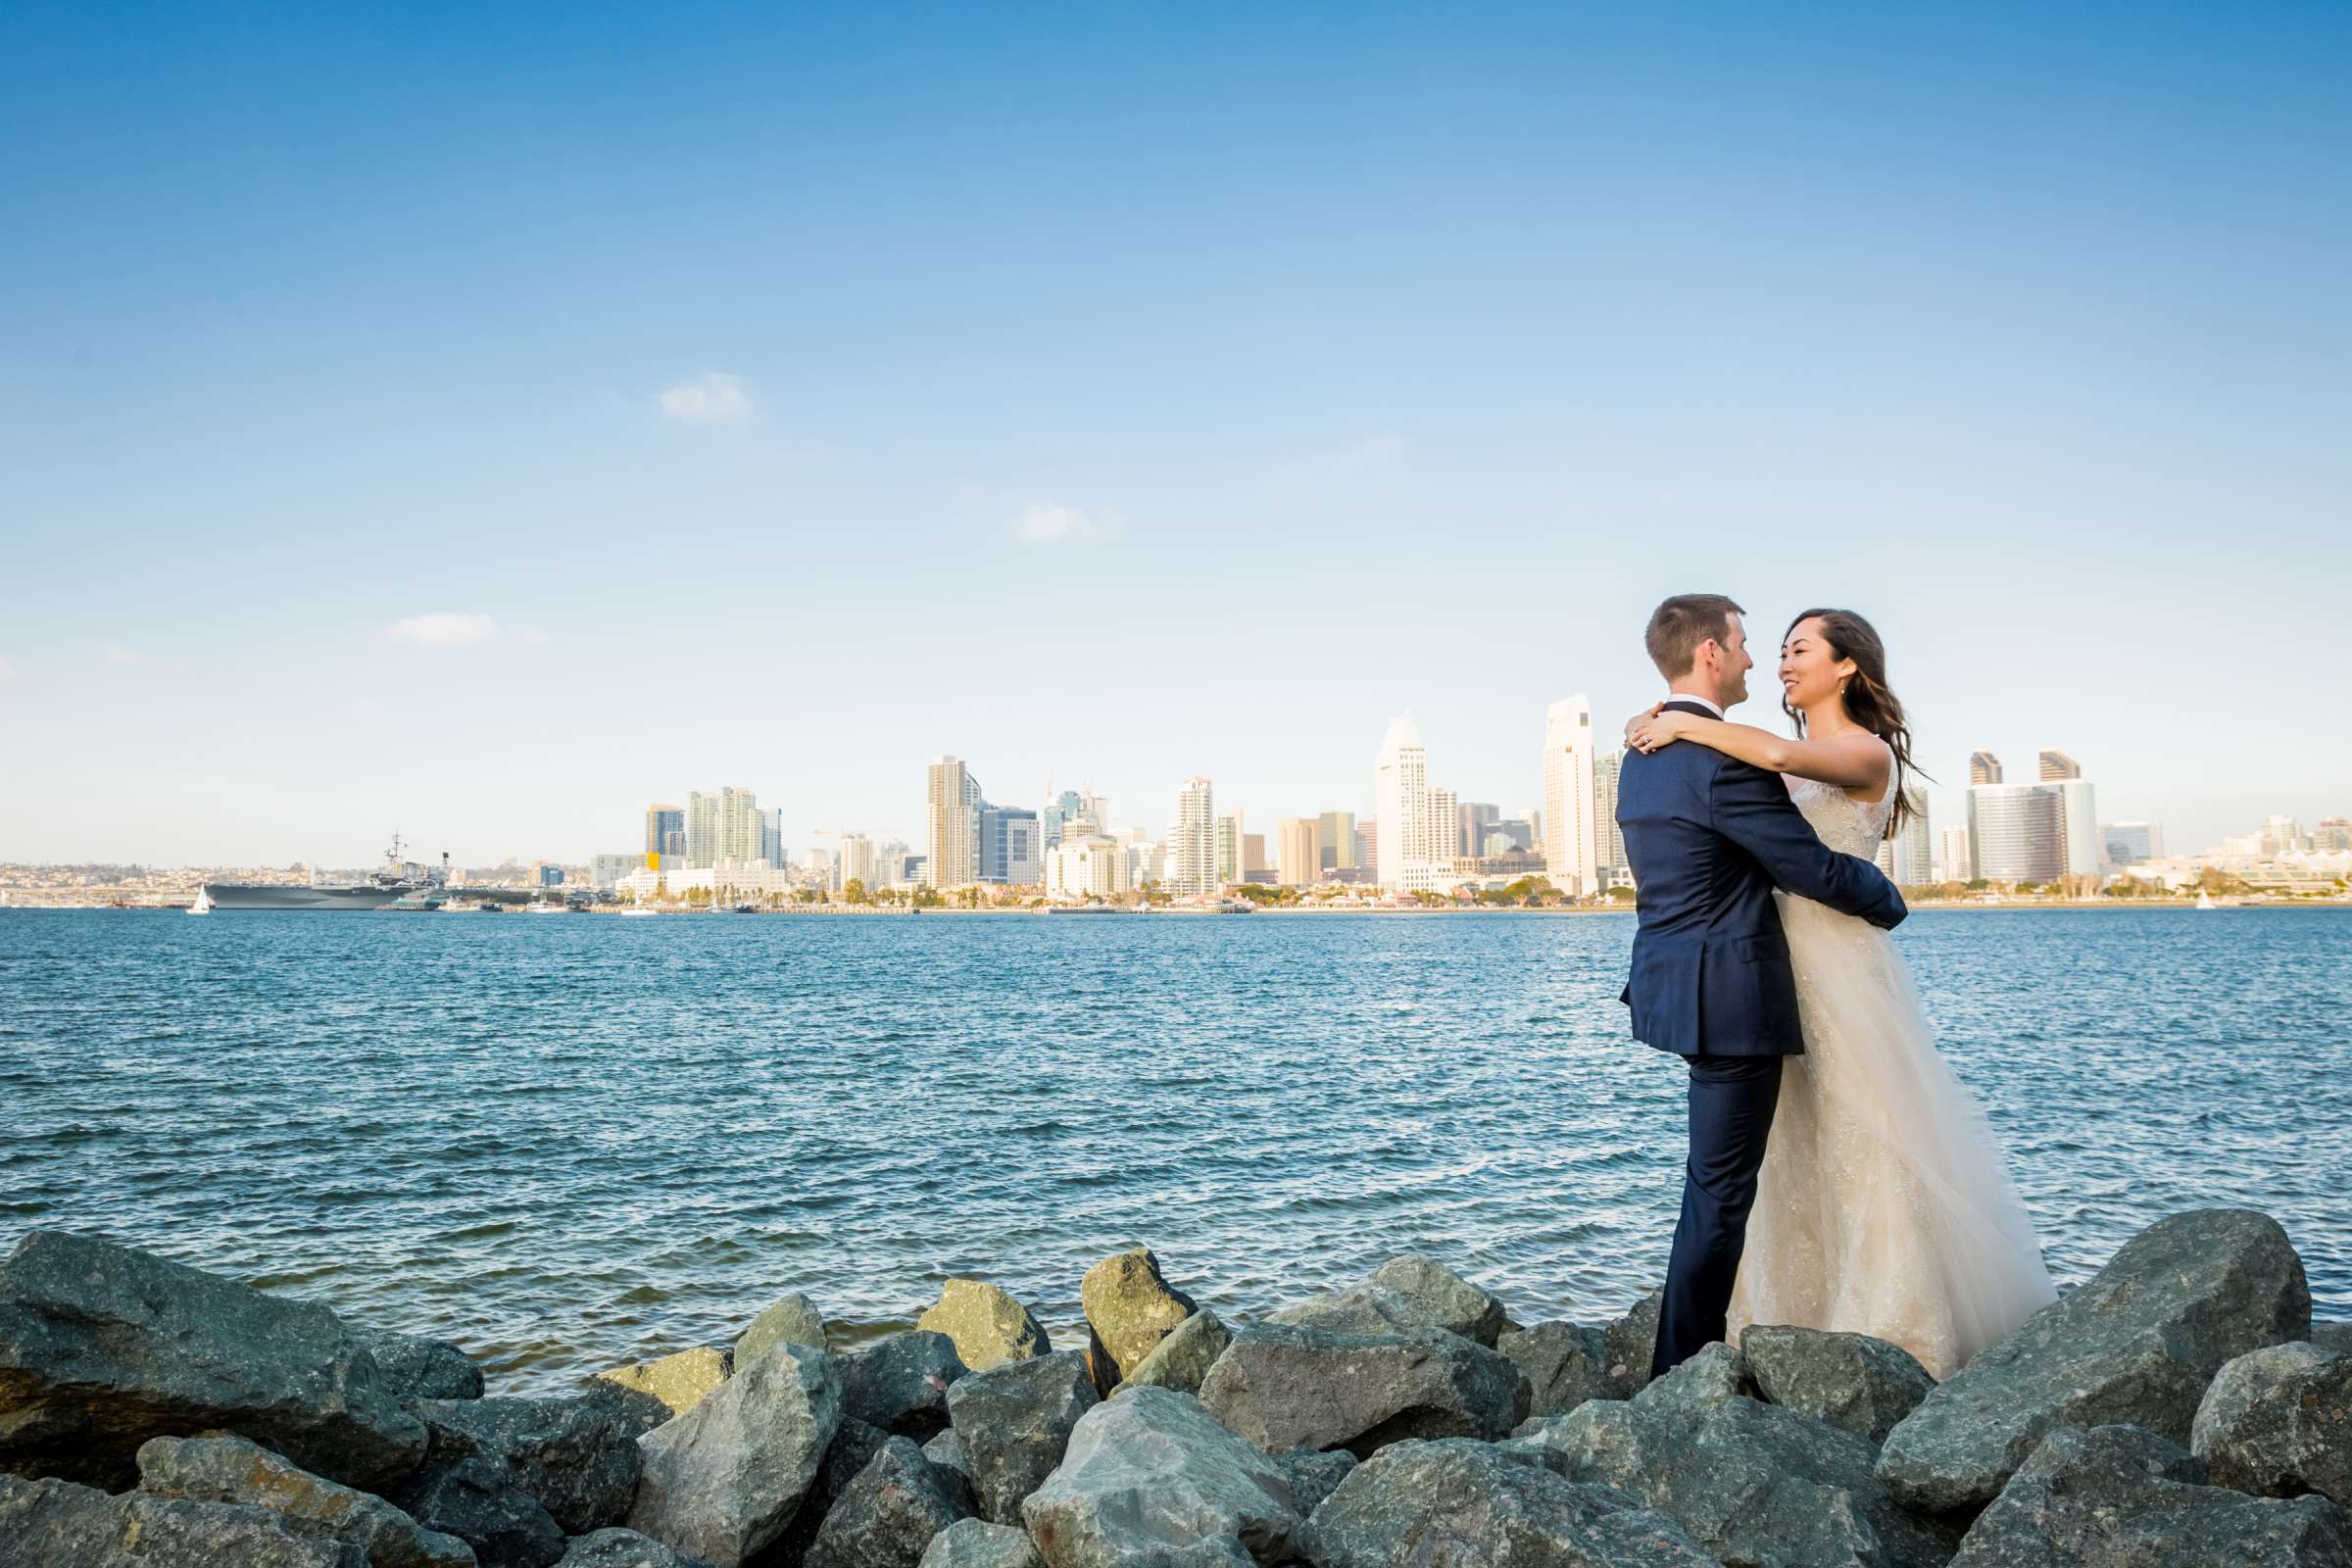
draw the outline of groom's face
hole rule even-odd
[[[1745,679],[1747,671],[1753,667],[1753,661],[1747,651],[1745,630],[1741,616],[1734,613],[1727,615],[1727,633],[1716,645],[1722,665],[1717,673],[1717,704],[1726,710],[1747,698]]]

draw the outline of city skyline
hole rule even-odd
[[[1772,726],[1771,653],[1795,611],[1848,605],[1884,633],[1939,822],[1959,820],[1968,751],[2079,756],[2117,819],[2162,821],[2176,845],[2342,809],[2352,736],[2313,721],[2352,571],[2352,169],[2351,11],[2295,4],[2169,16],[1766,10],[1695,19],[1641,10],[1031,16],[984,9],[906,30],[885,16],[800,8],[669,27],[596,5],[556,13],[108,11],[31,3],[0,17],[0,215],[10,323],[0,382],[0,571],[21,588],[0,630],[0,858],[366,864],[394,827],[467,861],[620,847],[614,803],[676,800],[686,781],[746,781],[805,832],[858,820],[921,843],[909,767],[952,749],[1011,801],[1091,772],[1152,823],[1197,772],[1259,822],[1364,808],[1364,737],[1410,710],[1460,800],[1529,805],[1527,713],[1586,691],[1600,741],[1660,689],[1640,649],[1649,608],[1671,592],[1725,591],[1749,608],[1758,699],[1738,714]]]

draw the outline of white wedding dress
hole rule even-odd
[[[1729,1315],[1732,1340],[1750,1322],[1865,1333],[1903,1347],[1940,1381],[2056,1297],[2035,1236],[1984,1112],[1938,1054],[1909,968],[1886,932],[1812,901],[1777,894],[1794,973],[1805,1051],[1785,1060],[1783,1083]],[[1829,848],[1870,859],[1884,836],[1894,791],[1879,804],[1860,804],[1837,786],[1790,778],[1791,798]]]

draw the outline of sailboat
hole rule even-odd
[[[190,915],[208,915],[214,907],[208,888],[200,887],[197,897],[184,912]]]
[[[2219,907],[2211,896],[2209,891],[2200,890],[2195,907],[2200,910],[2212,910]]]

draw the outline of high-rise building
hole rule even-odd
[[[876,857],[873,843],[864,833],[845,832],[840,837],[833,869],[835,890],[845,889],[850,881],[855,880],[870,890],[878,885]]]
[[[1217,850],[1218,827],[1214,812],[1212,782],[1203,776],[1188,779],[1179,792],[1178,812],[1167,837],[1162,883],[1171,894],[1181,896],[1215,892],[1218,886]]]
[[[1244,833],[1241,837],[1238,880],[1247,883],[1267,883],[1273,879],[1273,871],[1268,862],[1266,834]]]
[[[1044,873],[1047,896],[1060,901],[1114,897],[1129,890],[1129,859],[1126,848],[1104,833],[1074,827],[1049,855]]]
[[[1631,871],[1625,853],[1622,831],[1616,820],[1618,785],[1624,753],[1620,750],[1594,757],[1594,811],[1598,868],[1602,886],[1608,885],[1619,871]]]
[[[1500,820],[1501,812],[1498,806],[1485,803],[1464,803],[1459,807],[1460,834],[1456,849],[1457,855],[1468,857],[1480,856],[1492,825]]]
[[[763,822],[753,791],[728,785],[720,791],[717,802],[716,858],[748,865],[762,858],[764,843]]]
[[[590,868],[592,886],[600,889],[610,889],[616,885],[620,879],[644,868],[647,860],[647,852],[632,853],[601,853],[591,856]]]
[[[2303,850],[2308,846],[2300,822],[2292,816],[2272,815],[2267,817],[2259,835],[2262,858],[2272,858]]]
[[[1973,853],[1967,825],[1961,824],[1944,826],[1939,836],[1940,858],[1936,866],[1936,878],[1941,881],[1967,882],[1975,877]]]
[[[1578,694],[1551,704],[1546,714],[1544,754],[1544,842],[1547,875],[1554,888],[1573,897],[1590,897],[1601,891],[1596,814],[1594,756],[1591,705],[1586,695]]]
[[[1043,875],[1042,828],[1038,812],[1029,808],[1003,808],[983,803],[979,815],[979,860],[977,880],[993,884],[1026,886],[1038,883]]]
[[[761,836],[762,848],[760,858],[772,867],[781,868],[788,864],[789,857],[784,845],[783,811],[779,807],[761,812],[762,821]]]
[[[1356,824],[1353,812],[1333,810],[1321,812],[1318,822],[1318,843],[1321,870],[1348,869],[1356,865]]]
[[[717,797],[699,791],[690,791],[686,808],[686,866],[691,869],[706,869],[714,866],[718,858],[719,805]]]
[[[2352,850],[2352,819],[2336,816],[2320,818],[2312,835],[2312,849],[2318,853],[2334,853]],[[2161,855],[2161,830],[2158,829],[2158,855]]]
[[[1442,824],[1431,820],[1433,794],[1427,783],[1427,754],[1410,713],[1392,719],[1375,761],[1375,864],[1381,886],[1396,891],[1414,892],[1435,890],[1450,882],[1453,857],[1446,855],[1442,862],[1437,851],[1448,847],[1458,828],[1458,818],[1450,809]]]
[[[927,854],[925,859],[925,884],[937,888],[958,888],[978,881],[978,855],[980,788],[963,762],[950,754],[932,759],[927,772]]]
[[[682,807],[672,804],[651,804],[646,808],[645,854],[667,857],[683,855],[686,813]]]
[[[1324,865],[1319,818],[1281,819],[1277,828],[1279,869],[1282,885],[1294,887],[1310,887],[1320,881]]]
[[[1971,786],[1993,784],[2000,784],[2003,780],[2002,766],[1997,758],[1991,752],[1980,750],[1972,753],[1969,760],[1969,781]]]
[[[907,874],[907,860],[922,858],[910,856],[909,847],[902,840],[893,838],[880,844],[874,852],[874,871],[880,885],[899,886],[907,885],[920,879],[911,877]]]
[[[2080,764],[2067,754],[2045,749],[2038,754],[2039,779],[2048,782],[2082,779],[2082,773]]]
[[[2103,843],[2098,827],[2094,786],[2091,781],[2082,778],[2079,770],[2043,786],[2059,795],[2061,832],[2064,874],[2072,876],[2099,876],[2104,866]],[[2048,757],[2055,754],[2044,754],[2046,770]]]
[[[1984,784],[1971,787],[1967,793],[1969,833],[1976,875],[1997,881],[2046,883],[2066,873],[2067,865],[2063,800],[2057,788],[2037,785]]]
[[[1429,793],[1428,818],[1431,841],[1430,854],[1436,886],[1450,886],[1454,870],[1453,862],[1460,857],[1461,809],[1457,792],[1433,786]]]
[[[1217,819],[1215,830],[1215,856],[1217,880],[1220,886],[1239,882],[1244,879],[1244,814],[1239,808]]]
[[[1924,791],[1914,787],[1906,787],[1904,794],[1911,807],[1911,813],[1905,823],[1883,840],[1876,857],[1879,867],[1889,879],[1903,886],[1924,885],[1934,879],[1927,799]]]
[[[2101,837],[2106,862],[2124,869],[2164,858],[2162,825],[2151,821],[2130,821],[2101,824]]]

